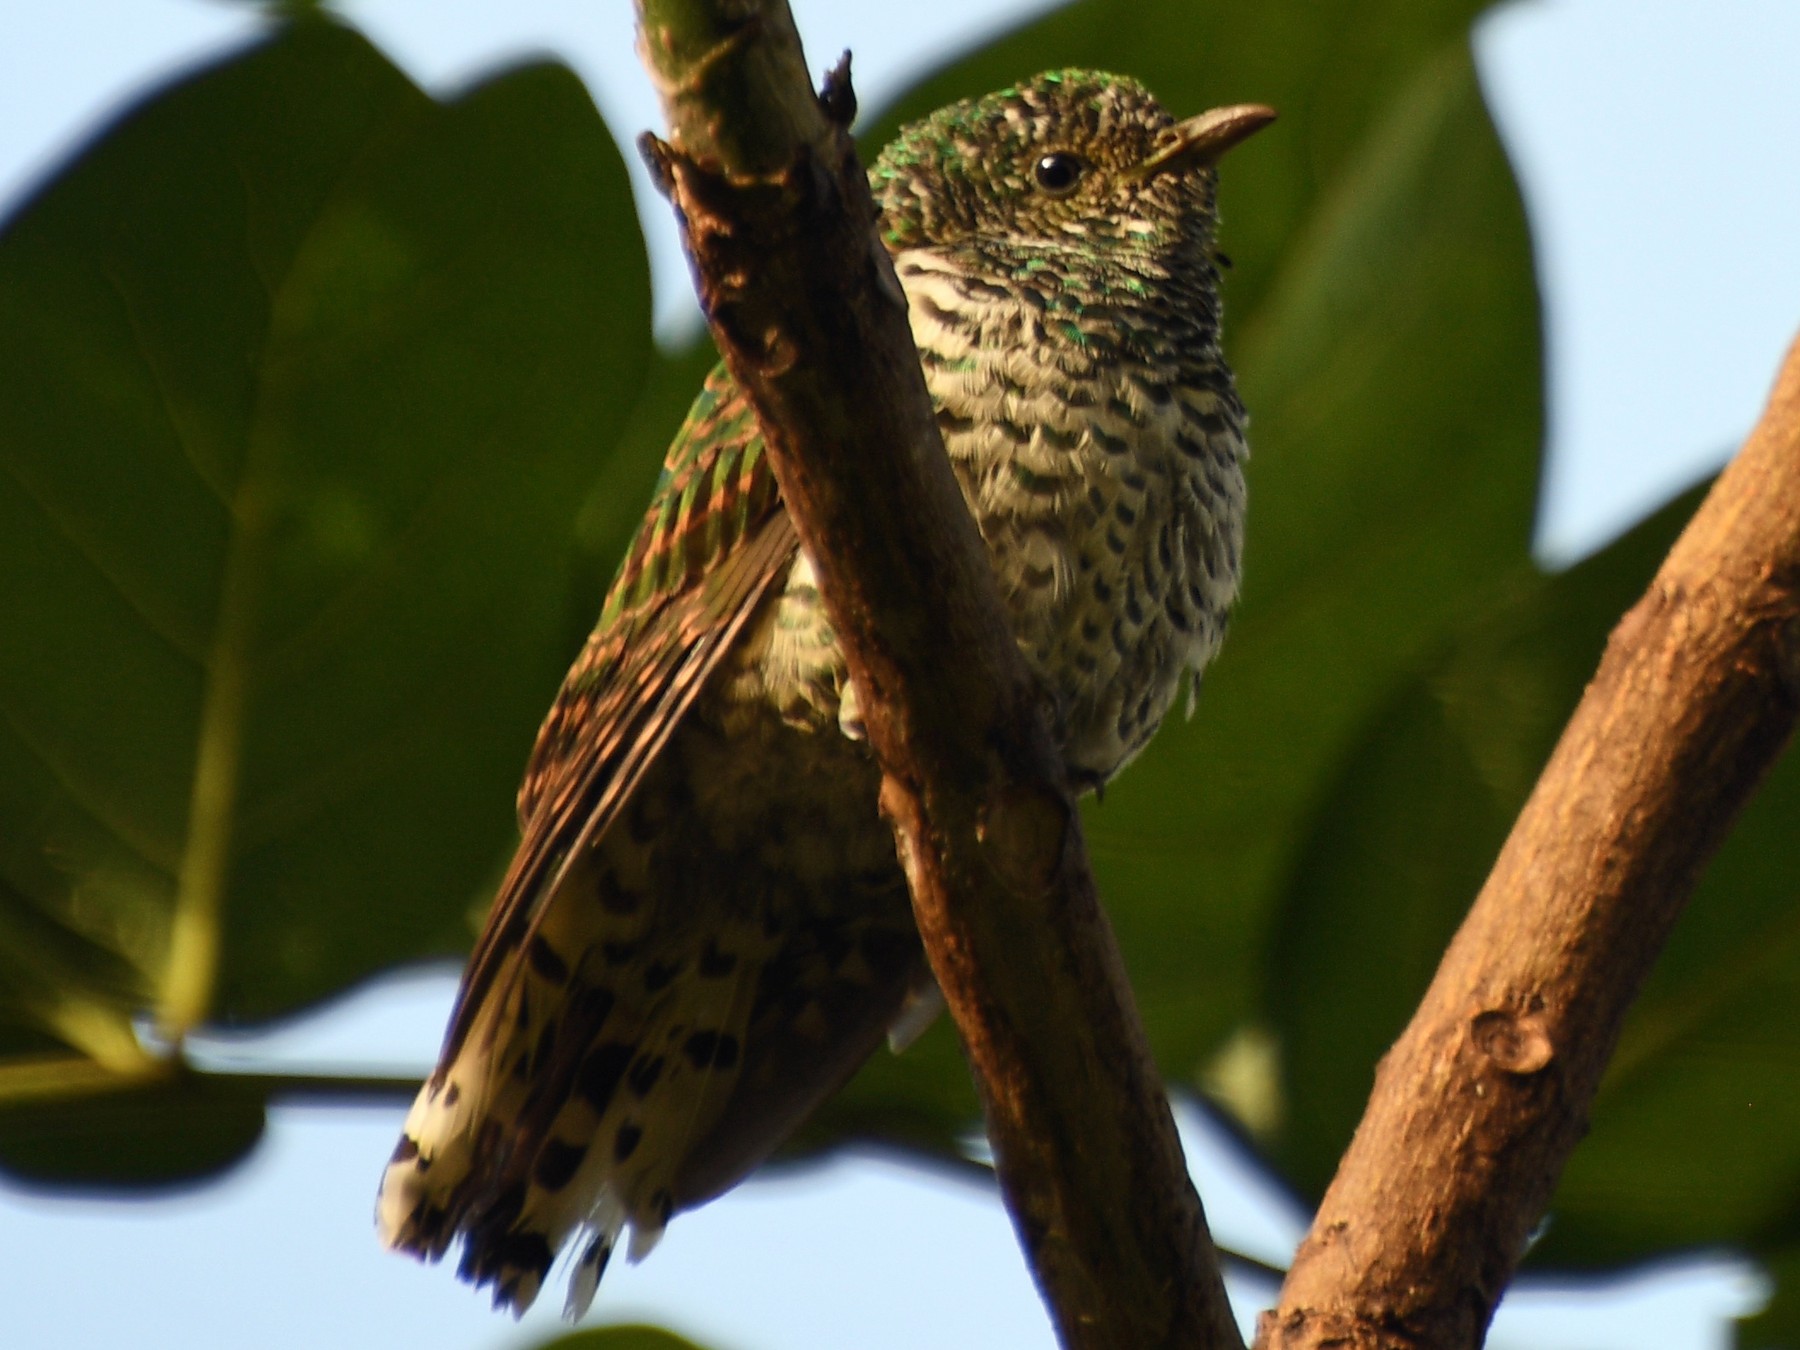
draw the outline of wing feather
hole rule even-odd
[[[599,623],[567,676],[538,737],[519,797],[522,838],[470,960],[450,1024],[441,1062],[451,1063],[497,978],[536,930],[543,897],[553,895],[568,864],[615,819],[702,688],[791,565],[799,545],[768,466],[753,413],[721,365],[708,379],[671,449],[654,500],[608,594]]]

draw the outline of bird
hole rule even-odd
[[[673,442],[649,510],[538,735],[517,801],[522,839],[464,974],[437,1066],[421,1088],[382,1179],[375,1218],[386,1246],[436,1261],[460,1240],[460,1274],[517,1315],[534,1301],[560,1253],[571,1252],[567,1313],[584,1313],[616,1248],[641,1260],[674,1215],[727,1191],[766,1158],[884,1042],[903,1048],[940,1010],[891,832],[878,813],[879,769],[863,735],[857,694],[744,395],[722,365],[710,373]],[[1072,785],[1097,791],[1138,753],[1218,651],[1239,586],[1245,513],[1246,415],[1221,349],[1216,161],[1275,116],[1262,105],[1233,105],[1178,122],[1133,78],[1070,68],[948,106],[902,129],[868,173],[945,448],[984,544],[1016,643],[1054,702],[1057,742]]]

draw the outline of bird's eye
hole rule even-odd
[[[1045,155],[1038,159],[1034,167],[1034,176],[1038,185],[1046,194],[1057,197],[1064,196],[1073,191],[1080,182],[1086,167],[1080,157],[1068,152],[1053,152]]]

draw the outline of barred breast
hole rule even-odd
[[[1208,302],[1186,319],[1146,300],[1138,311],[1115,300],[1072,299],[1063,271],[1037,258],[1013,265],[1014,275],[994,280],[995,261],[985,258],[986,276],[931,249],[898,254],[896,263],[945,445],[984,541],[1021,650],[1058,699],[1065,761],[1078,784],[1099,785],[1114,776],[1151,738],[1187,679],[1196,679],[1218,650],[1239,584],[1245,505],[1243,411],[1214,341]],[[780,598],[738,659],[741,698],[762,697],[798,723],[840,720],[854,735],[858,710],[808,559],[800,554]],[[1180,290],[1163,278],[1155,292]]]
[[[1238,588],[1245,500],[1243,414],[1202,312],[1184,324],[1165,313],[1140,312],[1114,298],[1075,297],[1062,270],[1037,258],[1016,264],[1003,284],[929,250],[900,255],[896,262],[946,446],[985,542],[1021,649],[1059,698],[1065,756],[1075,778],[1096,785],[1113,776],[1148,742],[1187,678],[1195,678],[1216,653]]]

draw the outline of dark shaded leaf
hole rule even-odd
[[[1285,1173],[1315,1197],[1328,1181],[1367,1101],[1375,1063],[1407,1022],[1597,662],[1608,632],[1644,587],[1698,498],[1690,494],[1601,553],[1561,575],[1523,581],[1514,595],[1456,636],[1376,712],[1330,782],[1322,786],[1275,921],[1262,1006],[1280,1045],[1284,1125],[1270,1144]]]
[[[1375,1062],[1404,1025],[1599,658],[1607,633],[1640,594],[1700,496],[1697,491],[1672,505],[1593,559],[1531,587],[1463,634],[1375,719],[1319,803],[1278,923],[1265,1007],[1280,1042],[1286,1124],[1270,1143],[1285,1172],[1314,1195],[1326,1184],[1365,1104]],[[1721,1244],[1778,1255],[1800,1236],[1800,1027],[1800,932],[1792,842],[1800,833],[1800,763],[1790,756],[1778,765],[1716,857],[1634,1008],[1593,1109],[1590,1131],[1565,1172],[1532,1264],[1593,1269]]]
[[[1774,1293],[1767,1307],[1758,1314],[1738,1322],[1734,1343],[1738,1350],[1800,1350],[1800,1245],[1789,1244],[1776,1251],[1763,1253],[1763,1262],[1774,1283]]]
[[[1629,1261],[1678,1248],[1727,1244],[1773,1255],[1800,1243],[1800,951],[1800,879],[1794,841],[1800,838],[1800,758],[1790,752],[1778,763],[1709,867],[1630,1016],[1597,1099],[1589,1135],[1570,1161],[1553,1205],[1553,1223],[1537,1254],[1545,1262],[1582,1266]]]
[[[169,1080],[71,1098],[0,1106],[0,1169],[12,1183],[68,1190],[153,1192],[204,1180],[243,1160],[260,1140],[264,1124],[264,1104],[258,1090],[226,1077],[181,1074]]]
[[[576,507],[641,392],[649,344],[647,273],[622,162],[584,89],[558,66],[520,68],[442,106],[425,97],[356,34],[306,21],[155,96],[125,116],[0,232],[0,618],[10,635],[0,659],[0,1021],[117,1064],[130,1058],[134,1012],[249,1022],[292,1011],[396,962],[465,945],[465,912],[510,844],[510,796],[534,726],[561,675]]]
[[[535,1350],[703,1350],[695,1343],[656,1327],[645,1325],[628,1325],[573,1332],[539,1344]]]

